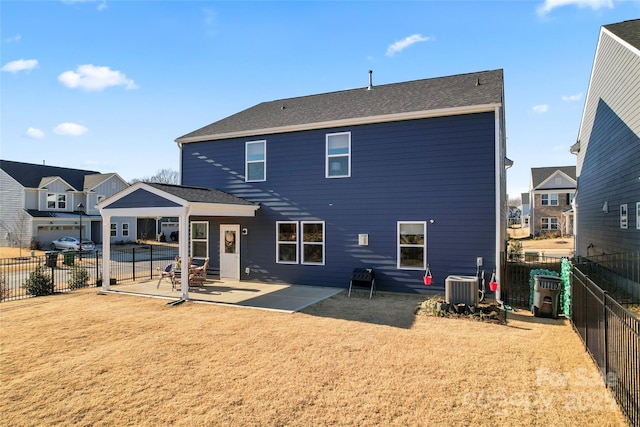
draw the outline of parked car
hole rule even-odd
[[[80,239],[73,237],[64,237],[54,240],[51,244],[51,250],[70,250],[95,251],[95,245],[93,241],[83,239],[82,243],[82,247],[80,249]]]

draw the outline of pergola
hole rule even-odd
[[[110,287],[110,240],[111,218],[116,217],[178,217],[179,236],[188,236],[189,218],[193,216],[238,217],[253,217],[260,205],[215,189],[164,184],[137,182],[124,190],[100,202],[97,206],[102,217],[103,249],[102,259],[103,267],[102,291],[108,291]],[[184,261],[181,265],[181,299],[189,299],[188,289],[189,265]],[[184,259],[188,259],[189,247],[189,238],[179,238],[179,256]]]

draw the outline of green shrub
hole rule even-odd
[[[71,272],[70,279],[69,277],[68,285],[70,289],[75,289],[87,286],[87,283],[89,279],[89,275],[86,268],[78,265],[76,265]]]
[[[53,281],[50,275],[45,272],[43,265],[38,265],[35,270],[31,272],[27,280],[24,285],[27,290],[27,293],[34,296],[40,296],[49,295],[53,293]]]
[[[7,288],[6,285],[6,281],[5,277],[3,273],[0,273],[0,301],[2,301],[7,297],[9,293]]]

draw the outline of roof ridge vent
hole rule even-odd
[[[480,80],[481,79],[477,78],[475,86],[480,86],[481,84]]]
[[[372,81],[372,75],[373,71],[371,70],[368,71],[369,75],[369,81],[367,90],[371,90],[373,88]]]

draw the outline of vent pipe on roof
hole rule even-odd
[[[371,90],[373,86],[372,85],[372,75],[373,71],[371,70],[369,70],[369,82],[367,90]]]

